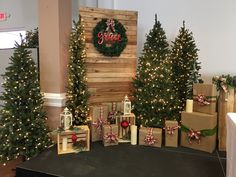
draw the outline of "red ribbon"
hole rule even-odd
[[[210,103],[207,99],[205,95],[201,94],[198,94],[196,99],[198,104],[204,106],[205,105],[209,105]]]
[[[150,128],[148,131],[148,133],[145,138],[144,140],[145,144],[152,145],[156,143],[154,142],[158,141],[154,138],[153,133],[153,128]]]
[[[117,143],[118,141],[118,139],[117,134],[113,133],[112,128],[113,127],[109,126],[110,130],[107,134],[103,136],[104,141],[107,143]]]
[[[171,126],[166,126],[165,129],[168,135],[174,135],[174,131],[179,128],[178,124],[177,126],[169,127]]]
[[[114,101],[112,104],[112,110],[113,111],[109,112],[108,117],[109,120],[114,121],[116,117],[115,116],[117,113],[116,108],[116,104]]]
[[[109,31],[110,28],[112,32],[115,32],[115,28],[113,27],[115,27],[115,23],[113,19],[108,19],[106,23],[107,25],[106,31]]]
[[[226,79],[225,78],[221,78],[220,81],[220,85],[221,87],[224,91],[226,94],[228,92],[226,84]]]
[[[96,128],[97,129],[95,130],[100,129],[103,127],[101,126],[108,123],[106,122],[108,121],[104,120],[103,115],[103,107],[100,107],[100,118],[96,120],[98,121],[92,123],[92,126],[93,124]]]
[[[192,140],[196,140],[198,144],[200,144],[201,132],[199,131],[195,131],[192,129],[190,129],[188,133],[187,134],[187,135],[189,139],[189,143],[192,144]]]

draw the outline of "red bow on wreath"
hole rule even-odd
[[[115,27],[115,23],[113,19],[108,19],[106,23],[107,25],[106,31],[109,31],[109,29],[113,32],[115,32],[115,28],[113,27]]]
[[[118,142],[118,138],[117,135],[112,132],[112,128],[110,125],[110,130],[105,136],[104,134],[104,138],[103,136],[105,142],[108,143],[117,143]]]
[[[144,140],[145,144],[151,145],[155,144],[156,140],[153,135],[153,128],[150,128],[148,131],[148,133],[145,138]]]
[[[200,144],[201,132],[199,131],[195,131],[192,129],[190,129],[188,133],[187,134],[187,135],[189,139],[189,143],[192,144],[192,140],[197,140],[197,143]]]
[[[209,105],[210,103],[207,99],[205,95],[201,94],[198,94],[196,99],[198,104],[204,106],[205,105]]]
[[[169,127],[171,126],[166,126],[165,129],[168,135],[174,135],[174,131],[179,128],[179,126]]]

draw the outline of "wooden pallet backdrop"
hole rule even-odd
[[[137,49],[137,12],[133,11],[113,10],[94,8],[83,7],[79,9],[80,14],[82,18],[85,29],[86,44],[87,54],[87,69],[88,85],[91,96],[89,101],[90,105],[93,104],[97,104],[106,102],[121,101],[127,93],[129,95],[132,88],[132,79],[135,75],[136,71]],[[92,33],[94,28],[97,24],[103,18],[111,18],[116,19],[123,24],[126,29],[126,33],[128,40],[127,46],[126,47],[119,57],[107,57],[101,54],[97,51],[93,45],[92,40]]]

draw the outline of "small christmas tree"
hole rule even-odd
[[[179,115],[178,110],[176,106],[175,94],[172,90],[172,82],[171,63],[168,57],[170,52],[168,48],[168,43],[166,38],[165,33],[159,21],[157,21],[157,16],[155,16],[155,23],[152,29],[147,36],[142,55],[139,59],[139,61],[136,78],[134,80],[133,84],[135,89],[133,94],[134,98],[133,104],[134,108],[134,112],[137,117],[137,122],[145,126],[158,127],[163,127],[165,119],[178,119]]]
[[[40,90],[39,82],[38,77],[38,71],[36,66],[31,56],[31,52],[25,49],[22,39],[22,45],[16,44],[16,48],[13,55],[10,59],[10,65],[6,69],[6,71],[3,77],[5,81],[2,85],[4,90],[0,97],[4,105],[1,105],[0,116],[0,163],[5,163],[10,160],[14,159],[20,156],[22,156],[27,159],[38,154],[51,145],[51,141],[48,135],[49,130],[46,124],[46,114],[43,110],[43,99]]]
[[[73,28],[70,36],[70,40],[69,49],[70,59],[68,67],[69,77],[68,81],[67,94],[67,100],[66,105],[71,112],[73,116],[74,120],[74,124],[78,125],[82,124],[86,124],[87,117],[88,113],[88,108],[87,103],[89,98],[89,94],[87,86],[86,70],[85,59],[86,55],[85,44],[85,38],[83,25],[81,23],[81,19],[80,17],[78,22],[74,22],[74,28]]]
[[[178,35],[173,43],[172,48],[171,57],[173,64],[173,73],[174,89],[178,95],[178,99],[180,100],[180,104],[179,106],[181,111],[185,109],[186,99],[191,99],[193,98],[192,91],[193,83],[199,83],[203,82],[200,78],[201,75],[199,74],[200,66],[200,62],[198,62],[198,53],[199,49],[197,49],[193,36],[192,32],[185,28],[185,24],[183,21],[183,27],[179,30],[179,34]]]

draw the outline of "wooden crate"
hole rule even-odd
[[[77,126],[78,130],[77,129],[72,131],[70,130],[63,131],[58,133],[57,138],[57,146],[58,154],[76,153],[80,152],[81,151],[90,151],[90,132],[88,126]],[[72,139],[72,134],[74,134],[75,133],[77,137],[77,142],[81,140],[86,141],[86,147],[84,148],[79,149],[75,149],[73,146]],[[62,150],[62,142],[63,138],[67,138],[67,150],[65,151]]]
[[[116,122],[118,126],[118,133],[119,141],[120,143],[125,142],[129,142],[131,141],[130,136],[131,138],[131,125],[135,125],[135,115],[132,113],[128,115],[120,115],[116,117]],[[125,129],[121,127],[121,122],[124,121],[124,120],[129,122],[129,126]],[[129,135],[129,138],[123,138],[127,135]]]
[[[122,101],[125,95],[130,95],[132,88],[132,81],[136,74],[137,48],[137,20],[138,12],[134,11],[116,10],[96,8],[85,7],[81,7],[79,10],[85,30],[86,46],[86,51],[87,55],[86,60],[87,70],[88,86],[90,94],[89,103],[90,105],[95,104],[100,104],[106,102],[115,102]],[[93,44],[92,37],[93,29],[102,18],[110,18],[117,19],[125,27],[128,40],[126,47],[119,57],[111,57],[105,56],[98,52],[95,48]]]
[[[229,112],[235,112],[236,104],[236,98],[235,89],[231,88],[228,93],[223,92],[225,91],[220,91],[220,93],[218,101],[218,142],[219,140],[218,149],[221,151],[226,151],[226,114]]]

